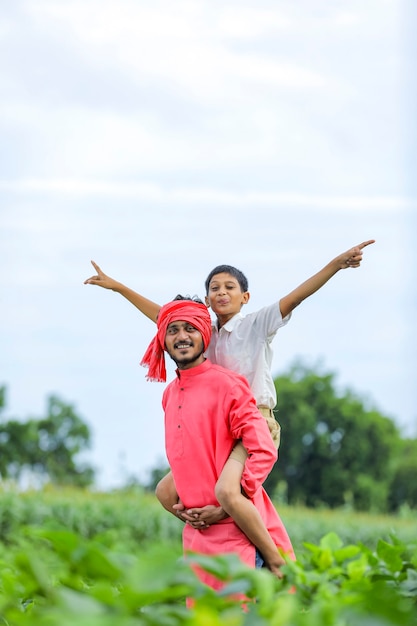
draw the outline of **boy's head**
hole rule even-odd
[[[207,306],[212,308],[218,319],[224,323],[239,312],[243,305],[247,303],[250,297],[248,290],[248,281],[245,275],[241,271],[234,267],[229,265],[219,265],[210,272],[205,282],[206,294],[205,302]]]
[[[224,264],[215,267],[209,274],[205,282],[206,295],[208,295],[210,283],[214,276],[218,274],[228,274],[236,279],[239,284],[240,288],[242,292],[248,292],[248,281],[245,275],[238,269],[233,266]]]

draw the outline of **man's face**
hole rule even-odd
[[[165,338],[165,344],[167,352],[177,365],[179,369],[188,369],[200,364],[204,361],[204,345],[201,333],[193,326],[189,322],[183,321],[174,321],[168,325]]]

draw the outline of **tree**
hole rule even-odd
[[[145,490],[149,491],[154,492],[159,481],[170,471],[170,467],[164,461],[163,464],[154,468],[149,471],[148,479],[143,486],[144,486]]]
[[[77,458],[90,444],[90,432],[88,427],[75,412],[72,406],[62,401],[57,396],[50,396],[47,400],[47,416],[41,419],[30,418],[26,421],[12,420],[0,422],[0,474],[3,479],[9,478],[18,480],[28,471],[43,480],[62,485],[69,484],[81,486],[86,486],[92,484],[94,477],[94,470],[86,464],[79,462]],[[5,387],[0,387],[0,413],[5,407]]]
[[[282,480],[286,482],[288,503],[301,502],[308,506],[327,505],[331,507],[340,506],[349,502],[358,510],[385,510],[388,506],[388,497],[393,471],[393,460],[398,452],[400,441],[399,433],[394,423],[373,409],[366,409],[363,400],[349,390],[339,395],[336,390],[334,373],[319,373],[299,363],[295,363],[287,375],[279,376],[275,381],[278,394],[278,411],[277,416],[282,428],[282,434],[279,458],[265,484],[266,489],[272,494]]]
[[[416,479],[417,473],[417,439],[406,439],[401,444],[400,453],[394,467],[393,477],[390,485],[389,496],[389,507],[391,511],[398,511],[404,505],[417,510],[417,483]]]

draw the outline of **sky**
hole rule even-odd
[[[165,385],[147,382],[140,362],[156,326],[118,294],[82,282],[94,273],[92,259],[108,274],[162,305],[179,293],[203,296],[204,280],[211,269],[222,262],[237,266],[248,276],[251,298],[243,312],[249,313],[278,300],[342,252],[370,238],[377,242],[365,249],[361,268],[341,271],[294,312],[291,321],[274,339],[273,374],[285,373],[296,360],[335,374],[338,388],[354,390],[367,404],[394,420],[404,436],[417,436],[416,360],[415,139],[414,10],[411,3],[397,0],[324,1],[320,0],[186,0],[173,3],[166,0],[17,0],[0,6],[0,384],[8,388],[3,419],[44,417],[50,394],[72,405],[92,431],[92,447],[85,458],[96,468],[98,489],[118,488],[132,477],[145,481],[151,469],[165,463],[161,397]],[[285,406],[279,409],[285,436]],[[169,380],[175,374],[168,362]]]

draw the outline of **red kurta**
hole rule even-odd
[[[165,413],[165,435],[166,451],[178,494],[186,508],[201,507],[210,504],[220,506],[215,497],[215,485],[237,439],[241,439],[248,453],[240,484],[259,511],[274,541],[284,552],[294,556],[292,546],[285,528],[275,508],[262,486],[277,458],[277,451],[270,435],[266,421],[259,412],[248,383],[244,377],[220,366],[214,365],[207,359],[199,366],[186,370],[177,371],[177,378],[168,385],[163,394],[163,406]],[[201,532],[186,524],[183,532],[183,550],[208,554],[237,553],[242,561],[253,567],[255,563],[255,547],[231,519],[227,519]],[[202,581],[215,588],[221,588],[221,584],[209,575],[203,574]]]

